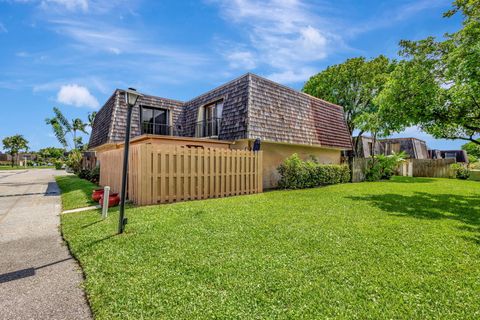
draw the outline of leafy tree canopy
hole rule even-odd
[[[358,117],[365,113],[377,112],[377,108],[374,99],[383,88],[388,76],[394,69],[395,63],[384,56],[380,56],[372,60],[368,60],[363,57],[348,59],[343,63],[331,66],[325,70],[310,78],[305,84],[302,91],[316,97],[321,98],[344,107],[345,119],[351,135],[358,126],[359,122]]]
[[[419,125],[425,131],[438,138],[467,140],[480,145],[480,141],[475,138],[480,132],[480,0],[458,0],[453,3],[454,8],[446,13],[446,17],[461,13],[464,18],[462,29],[452,34],[446,34],[442,42],[431,37],[418,41],[400,41],[401,49],[400,54],[406,59],[401,61],[392,73],[384,89],[375,99],[375,103],[379,104],[393,117],[405,125]]]
[[[46,160],[55,159],[60,159],[64,156],[65,150],[66,149],[53,147],[48,147],[46,148],[41,149],[38,151],[38,155],[42,158]]]
[[[469,156],[472,156],[476,158],[476,159],[480,159],[480,144],[478,144],[473,142],[469,142],[463,145],[462,144],[462,149],[466,151]]]

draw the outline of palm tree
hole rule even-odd
[[[54,116],[55,117],[46,119],[46,124],[51,126],[56,137],[60,144],[66,148],[68,147],[67,134],[71,133],[73,135],[73,139],[74,149],[80,149],[83,145],[81,137],[77,137],[77,132],[79,131],[87,134],[88,132],[86,130],[87,124],[85,123],[79,118],[74,119],[70,123],[60,110],[59,108],[55,107],[53,108]]]
[[[97,114],[97,112],[95,111],[88,114],[88,123],[89,121],[88,126],[90,126],[92,128],[93,128],[93,124],[96,116]]]

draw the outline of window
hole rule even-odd
[[[209,137],[218,136],[220,131],[220,126],[222,117],[223,109],[223,100],[215,102],[202,107],[199,111],[199,120],[197,125],[196,136],[201,137]]]
[[[141,107],[141,113],[142,133],[146,134],[169,135],[170,133],[169,119],[168,114],[168,110],[164,109],[151,108],[145,107]]]

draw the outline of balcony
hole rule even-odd
[[[195,137],[218,137],[220,132],[222,118],[213,118],[213,119],[205,121],[200,121],[196,123],[195,132]]]
[[[142,134],[166,135],[173,136],[181,136],[180,131],[173,126],[165,124],[156,124],[145,122],[143,123],[142,124]]]
[[[221,118],[215,118],[207,121],[200,121],[193,124],[182,127],[183,126],[175,126],[164,124],[155,124],[147,122],[142,123],[142,127],[141,128],[142,134],[162,135],[169,136],[174,136],[183,137],[181,136],[201,138],[203,137],[208,138],[216,138],[219,136],[221,125]]]

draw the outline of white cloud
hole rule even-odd
[[[64,19],[50,21],[55,25],[56,31],[74,40],[79,47],[85,49],[91,54],[92,50],[105,52],[116,55],[124,54],[135,54],[137,60],[140,55],[152,56],[157,59],[167,60],[171,63],[180,63],[188,65],[195,65],[202,64],[208,60],[203,54],[192,52],[177,48],[165,45],[160,46],[152,44],[154,41],[146,38],[143,34],[137,33],[125,28],[117,27],[107,23],[97,23],[73,21]]]
[[[250,69],[262,64],[271,68],[273,73],[269,77],[277,80],[281,79],[284,83],[301,81],[306,79],[300,77],[302,73],[301,69],[311,69],[311,63],[324,59],[330,52],[335,40],[337,48],[342,42],[340,37],[334,34],[328,27],[327,19],[315,14],[312,7],[299,0],[270,0],[266,1],[242,0],[221,0],[213,2],[219,5],[222,14],[227,21],[231,21],[246,30],[247,42],[243,45],[252,50],[236,52],[225,56],[231,66]]]
[[[8,31],[6,27],[5,27],[3,23],[0,23],[0,33],[8,33]]]
[[[88,0],[42,0],[40,4],[42,8],[48,8],[49,6],[53,6],[59,8],[64,8],[69,11],[75,11],[80,10],[84,12],[88,11],[89,5],[89,4]]]
[[[256,66],[255,58],[253,53],[249,51],[243,50],[240,50],[236,51],[230,52],[226,54],[226,58],[229,62],[230,67],[234,69],[241,69],[250,70],[255,68]]]
[[[86,87],[80,86],[76,84],[69,84],[61,86],[61,87],[57,95],[57,101],[64,104],[71,105],[78,107],[83,107],[98,108],[99,104],[98,100],[92,95]]]

